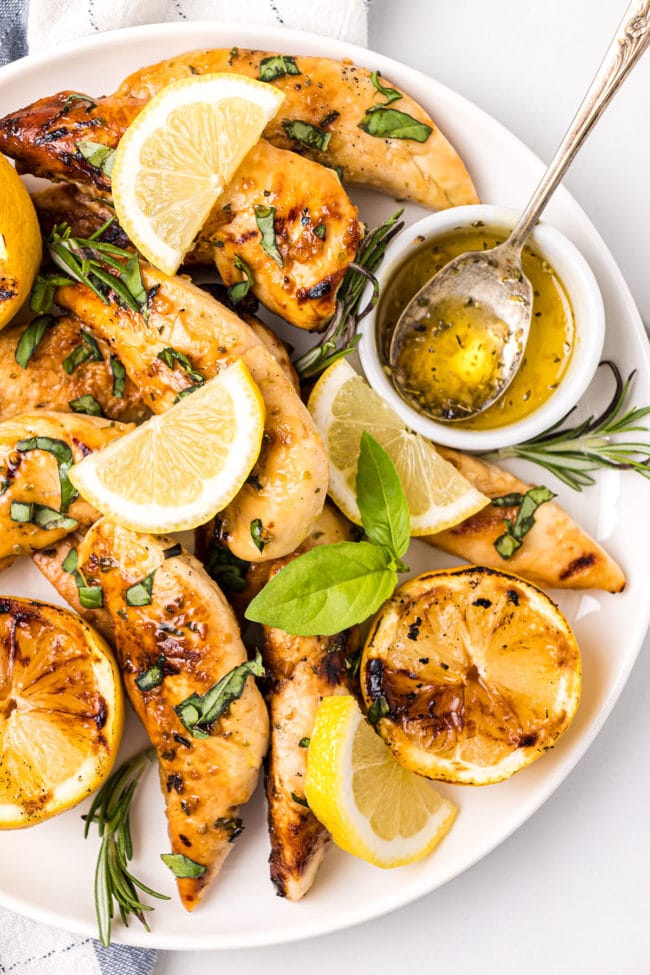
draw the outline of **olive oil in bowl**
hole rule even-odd
[[[402,310],[428,280],[451,260],[466,251],[485,250],[503,242],[507,236],[507,231],[487,226],[480,220],[468,226],[455,228],[430,241],[424,241],[409,254],[385,286],[377,316],[377,340],[383,364],[400,396],[413,408],[425,413],[427,399],[436,393],[433,384],[444,382],[447,388],[470,383],[480,384],[483,373],[490,367],[488,348],[475,346],[470,323],[461,336],[450,329],[450,340],[443,356],[434,356],[428,351],[427,332],[415,333],[408,345],[401,349],[399,371],[393,371],[388,364],[388,352],[393,332]],[[554,270],[534,246],[529,244],[523,250],[523,268],[532,285],[534,296],[531,330],[521,365],[511,384],[499,399],[483,412],[470,419],[455,420],[454,425],[465,429],[484,430],[497,429],[523,419],[541,406],[558,386],[568,367],[575,342],[573,311],[565,289]]]

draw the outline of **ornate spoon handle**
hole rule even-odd
[[[650,0],[631,0],[629,5],[593,81],[560,145],[520,219],[505,245],[520,249],[579,149],[611,99],[650,43]]]

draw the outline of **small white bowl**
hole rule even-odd
[[[546,223],[539,223],[528,240],[551,266],[567,292],[574,315],[575,333],[574,348],[569,365],[557,388],[543,404],[525,418],[492,430],[462,429],[455,424],[438,422],[423,415],[402,399],[390,380],[381,361],[377,341],[376,309],[362,322],[359,355],[368,381],[410,428],[437,443],[470,451],[485,451],[520,443],[539,434],[557,422],[575,405],[586,390],[598,366],[602,353],[605,331],[605,318],[603,302],[595,276],[584,258],[572,243],[556,229]],[[377,277],[382,292],[410,251],[458,227],[467,227],[480,219],[488,228],[511,229],[519,217],[518,211],[491,205],[474,205],[454,208],[429,215],[408,227],[388,245]],[[369,300],[371,292],[369,286],[364,297]]]

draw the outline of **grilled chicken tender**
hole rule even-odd
[[[102,359],[98,361],[94,356],[82,362],[69,374],[62,366],[67,357],[83,344],[83,329],[80,321],[73,316],[65,315],[53,319],[31,357],[26,369],[17,364],[15,357],[17,345],[26,327],[22,325],[11,326],[0,332],[0,422],[22,413],[40,409],[67,413],[78,398],[89,395],[98,403],[106,417],[125,422],[141,422],[149,413],[135,385],[127,378],[121,396],[113,395],[121,390],[115,384],[108,345],[101,340],[97,342]]]
[[[476,514],[450,529],[424,538],[429,543],[473,563],[513,572],[543,587],[575,589],[597,588],[614,593],[622,591],[625,585],[625,576],[620,566],[553,501],[540,506],[535,514],[535,524],[525,537],[524,543],[509,560],[503,560],[494,547],[494,542],[504,531],[504,519],[515,520],[517,507],[507,508],[488,505]],[[496,466],[446,448],[438,447],[439,453],[448,460],[479,490],[491,499],[515,492],[524,494],[531,486]]]
[[[101,585],[105,608],[109,611],[115,631],[115,646],[129,698],[158,753],[161,786],[165,800],[172,853],[183,855],[206,869],[198,877],[177,879],[180,898],[186,910],[193,910],[210,882],[215,878],[243,825],[237,814],[254,790],[268,742],[268,714],[253,679],[247,678],[242,694],[212,725],[204,737],[194,737],[174,709],[193,694],[202,695],[247,658],[234,615],[218,587],[211,581],[198,561],[187,553],[166,557],[165,550],[174,545],[173,539],[132,533],[103,518],[89,531],[79,550],[79,564],[90,585]],[[152,577],[151,603],[134,606],[128,588]],[[153,668],[159,676],[150,680],[150,689],[141,690],[136,682]]]
[[[271,724],[271,743],[266,766],[266,785],[270,842],[270,875],[279,895],[293,901],[300,900],[312,885],[329,843],[329,834],[306,805],[304,787],[307,762],[307,740],[311,736],[318,706],[324,696],[349,692],[347,661],[358,645],[356,630],[329,637],[298,637],[272,627],[264,627],[264,660],[271,677],[268,699]],[[304,551],[317,545],[348,540],[354,535],[353,526],[332,506],[328,503],[313,533],[300,550]],[[274,564],[270,576],[279,571],[291,559],[283,559]]]
[[[186,355],[193,366],[207,379],[242,357],[264,398],[266,415],[262,449],[247,483],[220,516],[221,537],[235,555],[247,561],[263,561],[292,553],[308,534],[324,505],[328,480],[328,457],[311,417],[276,360],[247,324],[192,283],[180,277],[168,277],[152,268],[142,266],[142,277],[149,294],[148,318],[112,301],[107,305],[83,284],[58,288],[55,299],[63,307],[71,311],[108,342],[153,412],[162,413],[173,404],[179,392],[193,384],[181,366],[171,370],[157,355],[168,347]],[[262,552],[251,536],[251,523],[259,519],[261,525]]]
[[[79,525],[89,525],[100,516],[96,510],[73,492],[66,510],[56,517],[62,506],[62,483],[66,458],[74,463],[132,429],[132,425],[80,414],[34,411],[0,423],[0,562],[0,568],[6,567],[18,556],[51,546]]]

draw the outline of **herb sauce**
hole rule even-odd
[[[574,323],[572,310],[565,289],[552,268],[532,245],[524,247],[522,259],[524,272],[531,282],[534,296],[530,334],[521,366],[508,389],[492,406],[473,418],[454,422],[457,427],[472,429],[495,429],[524,418],[543,404],[557,387],[568,367],[574,343]],[[467,251],[488,249],[504,241],[507,234],[477,223],[469,227],[459,227],[415,249],[398,269],[385,289],[378,311],[378,343],[383,363],[398,391],[417,410],[418,404],[412,395],[405,395],[396,382],[388,361],[388,352],[393,331],[402,310],[427,280],[454,258]],[[423,362],[414,346],[410,379],[412,387],[418,386],[426,396]],[[454,363],[455,373],[459,364]]]

